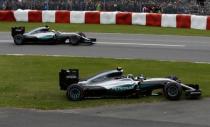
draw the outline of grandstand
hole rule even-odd
[[[0,9],[3,10],[10,10],[25,9],[46,10],[77,10],[84,11],[84,10],[88,11],[92,11],[96,10],[101,11],[119,11],[138,12],[157,13],[178,14],[186,14],[205,15],[209,15],[210,13],[210,0],[0,0]]]

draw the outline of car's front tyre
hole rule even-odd
[[[84,97],[84,92],[82,86],[81,86],[77,84],[72,84],[74,85],[70,85],[67,89],[67,91],[66,95],[69,100],[74,101],[79,101],[83,99]]]
[[[80,38],[77,36],[72,36],[71,39],[71,43],[69,44],[74,45],[79,45],[80,41]]]
[[[175,83],[169,83],[165,85],[164,90],[165,97],[170,100],[179,100],[182,94],[182,88],[179,84]]]

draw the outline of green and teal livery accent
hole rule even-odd
[[[124,84],[126,85],[118,86],[112,88],[110,89],[116,91],[120,92],[134,89],[135,85],[136,84]]]
[[[53,35],[47,35],[39,38],[40,40],[44,40],[53,39]]]

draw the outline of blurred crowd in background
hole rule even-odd
[[[0,0],[0,9],[3,10],[9,10],[26,9],[47,10],[68,10],[73,11],[71,10],[80,11],[91,11],[95,10],[100,11],[118,11],[137,12],[160,13],[179,14],[199,14],[203,15],[208,14],[206,9],[205,11],[205,6],[204,2],[201,1],[203,0]]]

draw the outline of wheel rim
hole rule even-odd
[[[81,92],[80,91],[78,88],[72,88],[70,91],[70,95],[73,100],[78,100],[80,97]]]
[[[175,86],[170,86],[168,89],[168,95],[173,97],[178,95],[178,88]]]
[[[66,43],[70,43],[70,39],[66,39],[65,42]]]

